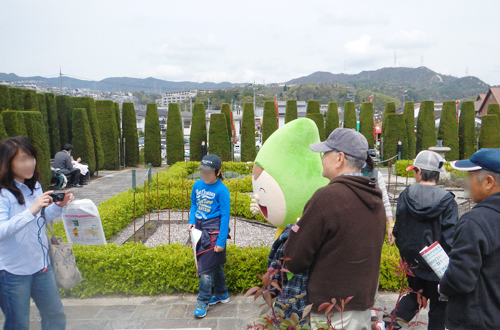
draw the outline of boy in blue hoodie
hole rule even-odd
[[[198,274],[200,278],[198,301],[194,316],[201,318],[206,316],[209,306],[219,303],[226,303],[230,300],[226,286],[224,273],[222,265],[226,262],[226,241],[228,237],[230,212],[230,196],[228,188],[222,182],[222,175],[220,171],[222,164],[218,156],[209,154],[204,157],[199,168],[201,177],[193,186],[191,197],[191,209],[188,230],[195,228],[202,231],[202,236],[197,246]],[[212,286],[214,286],[214,293],[212,296]]]

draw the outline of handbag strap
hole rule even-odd
[[[48,225],[46,225],[49,230],[50,233],[49,242],[50,245],[59,245],[59,242],[57,238],[54,233],[53,228],[53,221],[51,221],[46,224]]]

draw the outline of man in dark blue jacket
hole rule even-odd
[[[401,256],[409,265],[417,267],[411,270],[415,276],[408,277],[409,287],[415,292],[419,292],[430,301],[428,329],[445,330],[445,322],[446,302],[441,299],[438,290],[439,278],[426,263],[419,253],[422,249],[438,241],[446,252],[450,252],[456,224],[458,220],[458,208],[453,194],[437,186],[440,172],[443,172],[444,159],[437,153],[425,150],[419,153],[407,171],[413,170],[417,184],[412,185],[403,191],[397,201],[396,223],[393,233]],[[411,293],[403,297],[396,311],[396,317],[409,323],[415,316],[419,309],[417,294]]]
[[[471,156],[470,160],[462,160],[451,164],[454,169],[470,172],[467,187],[473,201],[477,203],[472,210],[461,217],[458,223],[451,252],[449,265],[447,270],[440,282],[440,293],[449,300],[447,308],[447,327],[452,330],[500,329],[500,149],[482,149]]]

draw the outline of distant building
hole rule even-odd
[[[482,101],[479,107],[476,111],[476,116],[481,117],[487,113],[487,109],[489,104],[500,104],[500,87],[491,87],[486,94],[482,100]],[[476,102],[480,102],[478,100],[483,94],[479,94],[478,99],[477,97]]]
[[[168,104],[173,103],[179,103],[190,100],[198,95],[206,94],[211,92],[212,94],[213,90],[189,90],[187,91],[174,92],[166,93],[162,94],[162,98],[161,99],[157,99],[156,102],[160,107],[168,107]]]

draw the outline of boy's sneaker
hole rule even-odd
[[[230,300],[228,292],[227,291],[225,295],[221,297],[216,297],[218,296],[213,295],[209,301],[209,305],[214,305],[219,303],[223,303],[224,304],[229,302]]]
[[[194,312],[194,316],[199,317],[197,318],[201,318],[206,317],[209,306],[208,304],[198,303],[196,308]]]

